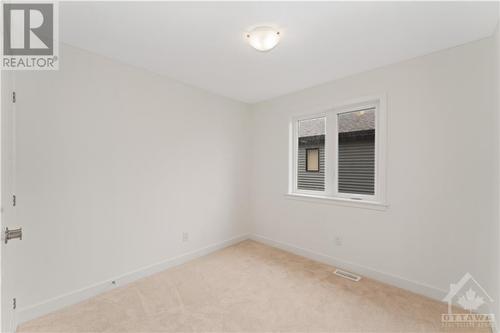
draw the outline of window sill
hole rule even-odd
[[[292,193],[288,193],[284,195],[288,199],[305,201],[315,203],[331,204],[350,207],[383,211],[387,210],[388,206],[387,204],[379,202],[356,200],[344,198],[330,197],[312,195],[308,194]]]

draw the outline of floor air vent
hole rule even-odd
[[[336,269],[334,273],[334,274],[347,279],[357,282],[361,280],[361,276],[356,275],[356,274],[341,270],[337,269]]]

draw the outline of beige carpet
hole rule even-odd
[[[463,332],[468,330],[449,329],[441,329],[440,314],[446,312],[446,305],[369,279],[356,283],[335,276],[333,267],[315,262],[253,241],[245,241],[228,248],[100,295],[92,299],[26,323],[19,328],[18,332],[228,332],[262,332],[266,331],[307,332]]]

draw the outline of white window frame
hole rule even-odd
[[[378,206],[386,207],[386,134],[386,100],[384,95],[378,95],[344,102],[344,103],[328,108],[324,112],[314,113],[292,117],[290,121],[290,137],[289,188],[288,195],[293,198],[320,199],[323,203],[325,199],[359,207],[366,205],[370,207]],[[370,108],[375,108],[375,195],[367,195],[344,193],[338,192],[338,123],[338,114],[357,111]],[[297,178],[298,172],[297,168],[298,138],[298,125],[300,121],[324,117],[326,119],[325,134],[325,191],[298,190]]]

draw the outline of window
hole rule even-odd
[[[385,157],[385,116],[381,99],[377,98],[336,108],[319,115],[300,117],[292,120],[293,151],[291,155],[292,173],[290,188],[291,194],[321,197],[360,202],[384,203]]]
[[[319,172],[320,170],[319,151],[321,150],[318,148],[308,148],[310,149],[306,149],[306,171],[309,172]]]

